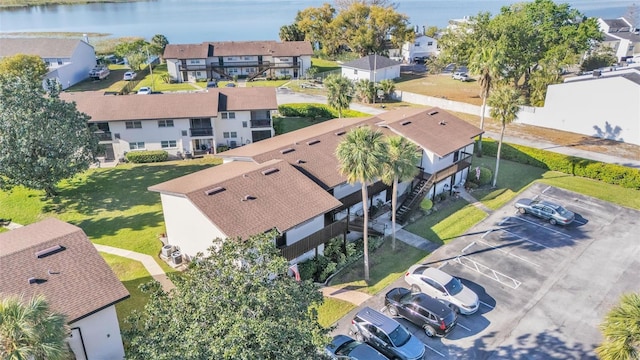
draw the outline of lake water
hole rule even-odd
[[[0,10],[0,34],[11,32],[56,32],[107,33],[114,37],[127,36],[141,36],[149,40],[155,34],[164,34],[171,43],[199,43],[204,41],[245,40],[277,40],[280,26],[292,23],[298,10],[332,1],[312,0],[225,0],[150,0],[127,3],[110,3],[75,5],[54,5]],[[409,15],[412,25],[445,27],[449,19],[460,18],[486,11],[496,14],[502,6],[517,2],[500,0],[398,0],[398,11]],[[633,1],[608,0],[576,0],[565,1],[588,16],[615,18],[624,15]]]

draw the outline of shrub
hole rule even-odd
[[[155,151],[135,151],[129,152],[125,155],[126,161],[133,163],[143,163],[162,162],[168,160],[168,153],[163,150],[157,150]]]
[[[610,184],[619,185],[626,188],[640,189],[640,170],[627,167],[615,164],[608,164],[596,161],[523,146],[503,143],[501,157],[503,159],[534,166],[549,170],[557,171],[576,176],[584,177],[605,182]],[[496,156],[498,142],[491,140],[483,139],[483,153],[492,156]]]
[[[301,279],[304,280],[314,280],[315,278],[315,274],[317,270],[317,263],[312,259],[311,259],[298,263],[298,270],[300,274]]]
[[[490,183],[492,179],[492,173],[491,169],[484,167],[480,167],[480,176],[479,181],[476,177],[476,172],[475,168],[470,168],[466,182],[470,182],[480,186],[485,185]]]
[[[229,146],[225,145],[220,145],[218,146],[216,151],[219,152],[223,152],[229,150]]]
[[[425,198],[421,203],[420,206],[423,210],[428,211],[432,209],[433,205],[433,201],[430,199]]]
[[[331,119],[339,117],[337,111],[323,104],[306,104],[284,104],[279,106],[278,110],[281,116],[288,117],[322,118],[327,119]],[[343,117],[365,117],[370,115],[353,110],[343,110]]]

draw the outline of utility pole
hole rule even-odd
[[[373,104],[375,104],[375,99],[377,95],[376,77],[377,63],[377,55],[375,51],[374,53],[374,70],[373,75],[374,73],[373,81],[374,85]]]
[[[151,90],[153,93],[154,85],[154,79],[152,69],[152,63],[150,59],[150,56],[148,47],[146,47],[147,57],[147,62],[148,64],[151,77]]]

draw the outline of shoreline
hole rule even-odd
[[[0,5],[0,9],[8,9],[23,8],[43,6],[58,5],[84,5],[94,3],[116,3],[135,2],[140,0],[45,0],[27,1],[21,0],[14,1],[10,0],[6,0]]]

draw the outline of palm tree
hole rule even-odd
[[[358,99],[363,102],[367,103],[371,103],[375,94],[375,83],[367,79],[361,79],[354,84],[355,89],[355,93]]]
[[[500,76],[499,57],[497,51],[492,47],[482,47],[481,50],[473,55],[468,65],[468,68],[471,73],[479,75],[480,95],[482,102],[480,118],[481,119],[480,126],[481,130],[484,130],[484,123],[487,99],[493,87]],[[480,134],[478,144],[478,156],[482,156],[482,134]]]
[[[595,350],[601,360],[630,360],[640,358],[640,294],[636,293],[622,295],[619,304],[609,311],[600,327],[605,339],[605,341]]]
[[[44,297],[36,296],[25,303],[20,297],[6,297],[0,303],[0,358],[13,360],[32,359],[45,359],[50,360],[67,359],[69,355],[68,348],[65,340],[69,334],[64,315],[50,311],[49,306]]]
[[[387,137],[387,152],[386,161],[383,168],[382,181],[388,185],[392,185],[392,249],[395,250],[396,246],[396,218],[397,196],[397,187],[399,182],[412,179],[418,173],[418,169],[417,165],[420,158],[419,148],[415,144],[400,136]]]
[[[390,96],[395,90],[395,84],[393,80],[389,79],[385,79],[380,81],[379,86],[380,84],[380,89],[384,91],[385,96],[390,97]]]
[[[488,99],[488,103],[491,107],[490,112],[491,117],[501,122],[501,133],[496,158],[496,167],[492,185],[495,188],[497,180],[502,143],[506,125],[512,123],[517,117],[517,115],[523,102],[520,92],[510,86],[504,85],[494,90]]]
[[[386,145],[382,137],[382,133],[367,126],[362,126],[353,129],[346,134],[345,138],[338,146],[336,150],[336,155],[340,163],[339,168],[340,173],[347,178],[348,184],[354,184],[358,182],[361,184],[364,223],[363,227],[364,255],[364,272],[365,280],[369,282],[368,237],[368,196],[367,185],[381,175],[382,164],[385,163],[386,149]]]
[[[342,110],[348,108],[352,98],[353,88],[353,83],[348,79],[340,75],[335,75],[333,74],[326,77],[324,84],[327,90],[328,102],[328,106],[335,108],[338,112],[338,117],[342,118]]]

